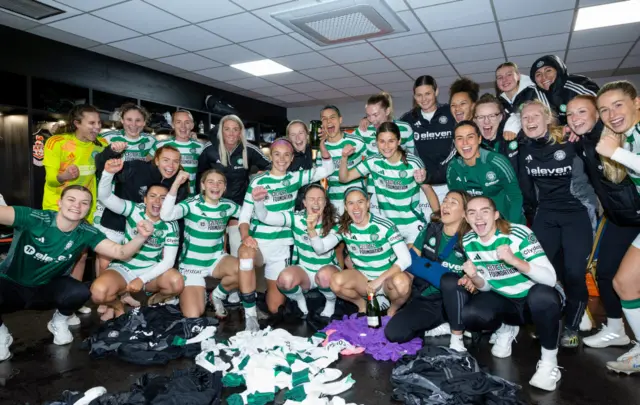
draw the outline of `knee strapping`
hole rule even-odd
[[[253,259],[240,259],[239,262],[239,270],[242,271],[252,271],[254,268],[254,264]]]
[[[243,303],[248,304],[255,304],[256,302],[256,294],[254,290],[253,292],[247,293],[241,293],[240,296]]]

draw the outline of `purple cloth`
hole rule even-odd
[[[355,346],[364,347],[366,353],[370,354],[377,360],[386,361],[390,360],[395,362],[404,355],[415,355],[422,347],[422,339],[415,338],[405,343],[394,343],[387,340],[384,333],[384,329],[390,318],[389,316],[382,317],[382,327],[375,329],[367,328],[367,317],[357,317],[357,313],[350,316],[344,316],[342,320],[334,320],[325,328],[321,331],[335,330],[335,332],[329,336],[329,341],[334,341],[343,339]]]

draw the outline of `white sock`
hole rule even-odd
[[[212,295],[215,298],[220,300],[224,300],[227,297],[228,293],[222,286],[221,284],[217,284],[219,285],[213,290]]]
[[[257,310],[255,305],[251,307],[244,307],[245,315],[248,316],[257,317]]]
[[[454,334],[452,333],[450,338],[450,342],[452,343],[456,341],[459,341],[462,345],[463,343],[463,334],[458,334],[460,335]]]
[[[188,344],[198,343],[206,340],[214,336],[217,330],[217,327],[213,326],[206,326],[198,335],[187,340],[186,341],[185,343]]]
[[[66,323],[69,317],[69,316],[62,315],[58,310],[56,310],[53,315],[52,320],[52,322],[58,323],[56,322],[65,323]]]
[[[325,306],[323,310],[320,315],[324,317],[330,317],[335,313],[336,296],[334,292],[329,288],[317,288],[325,297],[326,301]]]
[[[558,349],[551,350],[543,348],[541,348],[541,360],[546,363],[552,364],[557,367],[557,357]]]
[[[308,310],[306,300],[304,296],[303,292],[300,286],[296,286],[296,287],[290,290],[286,290],[280,289],[280,290],[285,296],[294,301],[295,301],[299,308],[305,315],[308,314]]]
[[[623,308],[622,309],[628,324],[634,333],[636,339],[640,339],[640,308]]]
[[[6,325],[6,324],[2,323],[4,324],[0,325],[0,334],[9,334],[9,331]]]
[[[622,332],[624,333],[624,325],[622,319],[623,318],[607,318],[607,327],[612,330]]]

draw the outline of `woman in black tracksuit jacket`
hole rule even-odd
[[[433,77],[426,75],[417,78],[413,84],[414,102],[414,108],[403,115],[399,120],[409,123],[413,129],[416,154],[422,159],[427,173],[427,177],[424,183],[431,185],[441,201],[448,190],[446,184],[446,175],[448,162],[455,156],[456,152],[453,141],[454,137],[454,128],[456,123],[448,104],[437,104],[438,88],[436,81]]]
[[[533,64],[530,71],[530,78],[546,96],[552,110],[557,115],[561,125],[566,125],[566,111],[568,102],[576,96],[582,94],[595,96],[599,89],[599,86],[589,78],[581,75],[569,75],[565,64],[558,56],[552,55],[546,55],[536,60]]]
[[[640,232],[640,197],[634,184],[627,174],[620,183],[613,183],[604,175],[602,161],[595,149],[605,125],[598,118],[595,96],[579,95],[569,102],[567,109],[567,117],[569,128],[581,138],[576,144],[577,151],[584,163],[585,168],[604,211],[604,215],[607,221],[600,239],[600,246],[596,274],[600,296],[607,318],[607,323],[598,333],[583,339],[585,345],[597,348],[612,346],[621,346],[629,344],[630,340],[626,334],[622,320],[622,309],[619,298],[613,287],[613,279],[628,248]]]
[[[522,127],[526,138],[520,146],[520,184],[526,207],[537,207],[531,228],[539,240],[547,256],[551,259],[562,250],[564,257],[564,274],[558,278],[562,283],[567,295],[566,318],[561,343],[562,347],[577,347],[579,343],[578,329],[588,301],[588,294],[585,277],[587,261],[593,242],[593,233],[595,229],[597,200],[592,187],[584,170],[584,165],[577,152],[574,144],[565,141],[564,127],[551,126],[552,116],[547,106],[536,100],[525,103],[521,111]]]
[[[286,130],[287,138],[292,143],[294,150],[293,160],[287,171],[289,172],[293,172],[301,170],[308,170],[313,168],[314,164],[311,145],[309,142],[309,132],[307,124],[300,120],[292,120],[287,126]],[[303,202],[305,192],[308,186],[303,186],[298,192],[295,205],[295,209],[296,211],[304,209]]]

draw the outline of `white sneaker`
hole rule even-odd
[[[73,314],[67,318],[67,324],[70,326],[76,326],[81,324],[81,320],[80,319],[77,315]]]
[[[74,401],[74,405],[89,405],[93,400],[98,398],[106,394],[107,390],[103,387],[97,386],[99,387],[94,387],[88,390],[84,394],[84,396],[75,402]]]
[[[624,346],[629,344],[630,340],[624,330],[620,331],[614,330],[607,325],[603,325],[599,332],[591,336],[583,338],[583,343],[587,346],[594,348],[603,348],[611,346]]]
[[[376,297],[377,300],[379,305],[380,311],[383,311],[388,309],[389,307],[390,309],[390,302],[386,296],[382,294],[378,294]]]
[[[528,383],[533,386],[543,390],[550,391],[555,391],[557,384],[561,378],[561,373],[558,366],[539,360],[536,367],[537,368],[536,372]]]
[[[636,356],[640,355],[640,343],[633,341],[634,346],[627,352],[617,358],[617,361],[624,361]]]
[[[467,350],[462,339],[457,339],[451,338],[449,348],[455,350],[459,352],[466,352]]]
[[[236,304],[240,303],[240,299],[239,294],[237,291],[234,291],[228,294],[227,301],[231,304]]]
[[[614,371],[618,373],[624,373],[628,375],[634,373],[640,372],[640,344],[635,343],[634,347],[628,352],[619,357],[616,361],[610,361],[606,363],[607,369]]]
[[[589,331],[594,328],[593,327],[593,323],[588,309],[586,309],[579,325],[579,330],[582,331]]]
[[[12,335],[9,332],[7,327],[3,324],[0,328],[0,361],[3,361],[11,357],[11,354],[9,348],[13,341]]]
[[[68,317],[63,315],[56,311],[53,316],[52,320],[47,325],[49,331],[54,335],[54,339],[53,343],[57,345],[65,345],[70,344],[73,340],[73,336],[70,331],[67,322]]]
[[[493,356],[500,358],[505,358],[510,356],[512,352],[512,343],[516,338],[519,332],[519,326],[504,325],[500,328],[496,332],[497,337],[491,351]]]
[[[209,298],[214,308],[215,316],[222,319],[226,317],[228,314],[221,299],[215,297],[213,293],[214,292],[211,292]]]
[[[76,311],[82,314],[90,314],[92,312],[91,308],[90,308],[86,306],[82,306]]]
[[[496,341],[499,333],[505,325],[506,324],[501,324],[501,326],[491,334],[489,341],[489,344],[493,345]]]
[[[438,326],[430,330],[425,331],[424,336],[425,337],[434,337],[446,335],[450,335],[451,331],[449,323],[443,323]]]

